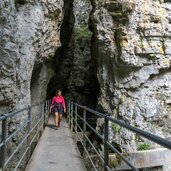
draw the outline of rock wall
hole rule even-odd
[[[171,105],[170,93],[171,89],[171,69],[170,65],[171,55],[171,15],[171,2],[162,0],[91,0],[91,5],[89,0],[73,0],[71,1],[65,0],[27,0],[3,0],[0,4],[0,110],[0,114],[14,110],[45,99],[48,93],[48,97],[54,96],[54,91],[58,87],[63,89],[67,99],[71,99],[95,109],[98,93],[98,110],[112,113],[115,118],[122,119],[135,126],[155,134],[171,139]],[[145,141],[137,136],[122,129],[118,129],[120,133],[111,137],[117,144],[122,145],[122,149],[134,150],[140,142]],[[91,19],[89,21],[89,15],[91,15]]]
[[[155,0],[103,0],[99,1],[95,0],[91,0],[93,7],[91,19],[93,34],[92,44],[93,48],[94,59],[97,65],[97,74],[100,87],[100,95],[98,99],[99,108],[102,108],[104,112],[112,113],[114,117],[121,119],[132,125],[147,131],[166,138],[171,139],[171,108],[170,103],[171,83],[171,51],[170,24],[171,18],[170,14],[171,10],[171,5],[170,1]],[[116,143],[122,146],[122,148],[130,151],[135,150],[140,142],[147,141],[125,130],[121,129],[116,139],[116,131],[111,139],[115,139]]]
[[[55,74],[52,68],[52,64],[54,59],[54,54],[61,45],[60,40],[60,31],[63,18],[63,0],[2,0],[0,3],[0,114],[2,114],[26,107],[31,104],[37,103],[46,99],[46,91],[49,80]],[[8,118],[8,135],[11,135],[19,126],[26,122],[27,117],[27,110],[14,117]],[[16,147],[26,134],[25,129],[19,132],[9,143],[7,147],[7,155],[10,156]],[[7,170],[13,170],[15,163],[19,161],[23,153],[25,143],[20,150],[10,162],[7,167]],[[34,108],[31,112],[32,116],[36,119],[35,115],[37,115],[36,111],[41,109]],[[24,160],[19,170],[24,170],[26,162]],[[2,131],[2,121],[0,124],[0,138]]]
[[[8,112],[15,109],[25,107],[31,103],[31,96],[33,93],[36,97],[40,91],[43,95],[37,97],[36,101],[44,100],[46,96],[46,88],[49,80],[53,73],[50,68],[52,68],[50,64],[56,50],[60,45],[60,41],[59,37],[61,24],[62,20],[62,14],[63,0],[4,0],[0,4],[0,113]],[[30,82],[36,82],[33,80],[39,81],[39,85],[34,85]],[[41,71],[42,75],[40,80],[40,74],[36,74],[37,70]],[[37,88],[39,91],[36,91]]]

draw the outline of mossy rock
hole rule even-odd
[[[112,130],[116,133],[120,133],[121,131],[121,127],[118,125],[114,123],[111,124]]]
[[[79,27],[76,27],[74,31],[75,39],[91,39],[92,33],[93,32],[90,32],[88,28],[85,26],[83,25]]]
[[[114,154],[110,155],[109,159],[109,163],[111,167],[116,167],[120,165],[122,160],[118,155]]]

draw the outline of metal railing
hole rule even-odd
[[[116,124],[145,138],[166,148],[171,150],[171,142],[158,136],[149,133],[137,128],[130,125],[120,120],[118,120],[107,114],[106,115],[81,105],[71,102],[69,102],[68,107],[68,119],[71,130],[75,133],[75,137],[81,142],[84,152],[84,153],[91,163],[92,166],[95,171],[99,171],[98,170],[89,153],[87,149],[86,148],[86,143],[90,143],[89,144],[94,150],[96,154],[99,158],[103,164],[104,171],[110,171],[111,169],[109,165],[109,149],[117,154],[133,171],[138,171],[138,169],[133,166],[133,164],[112,145],[109,141],[109,122],[115,123]],[[86,116],[88,112],[104,119],[104,136],[100,135],[100,133],[95,130],[87,121],[86,119],[87,117]],[[104,146],[104,153],[100,154],[86,134],[87,129],[89,129],[95,133],[102,141]],[[78,119],[82,121],[83,126],[81,127],[78,123]],[[78,129],[79,129],[83,136],[81,138],[79,132],[78,134]],[[78,113],[78,107],[82,114]],[[85,159],[85,157],[83,154],[83,158]]]
[[[47,121],[49,108],[51,101],[52,100],[47,100],[44,102],[42,102],[25,108],[17,111],[6,114],[0,115],[0,124],[2,127],[0,135],[1,135],[0,148],[0,170],[4,171],[7,170],[15,171],[20,167],[21,163],[25,160],[27,164],[32,152],[33,145],[36,140],[40,138],[42,132]],[[17,126],[12,132],[10,129],[10,124],[16,121],[17,120],[18,117],[18,123],[16,122]],[[20,156],[18,156],[19,160],[15,160],[15,155],[20,155],[18,154],[21,153]],[[12,162],[14,159],[15,161],[13,166],[9,166]],[[15,144],[16,148],[12,148],[11,144]]]

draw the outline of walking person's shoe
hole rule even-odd
[[[60,127],[60,122],[58,122],[58,127]]]

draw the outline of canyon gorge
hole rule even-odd
[[[0,114],[6,113],[52,98],[57,88],[62,89],[65,99],[73,101],[104,113],[109,113],[115,118],[122,120],[134,126],[167,139],[171,141],[171,29],[171,0],[2,0],[0,3]],[[119,150],[129,152],[137,150],[138,145],[144,142],[150,143],[152,148],[157,148],[157,146],[133,133],[121,128],[117,128],[111,124],[110,127],[110,141],[116,145]],[[13,122],[13,126],[19,124],[22,119],[27,116],[15,118]],[[103,129],[103,124],[100,119],[97,119],[97,129]]]

